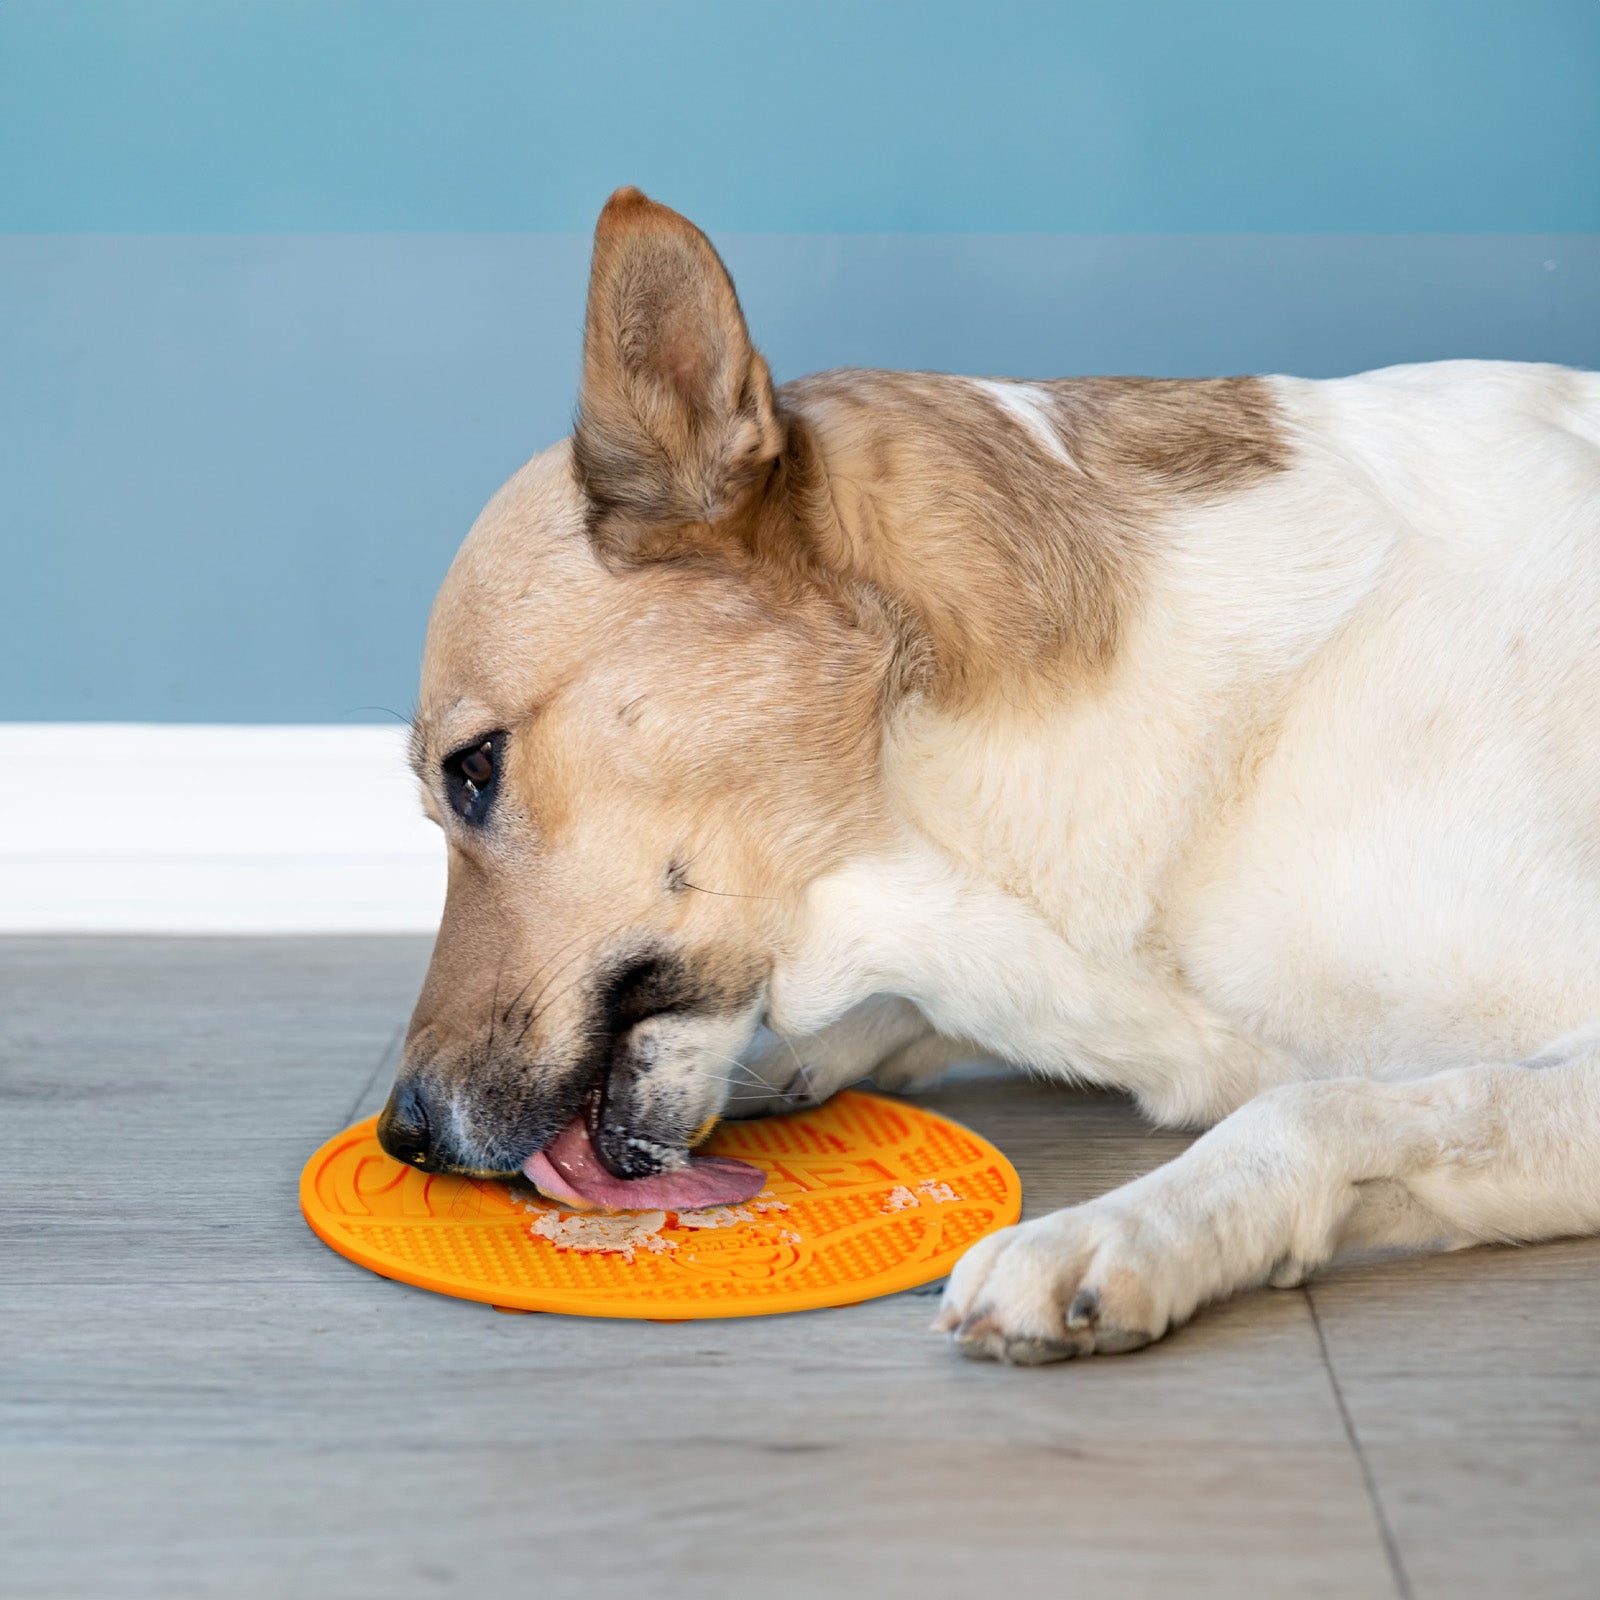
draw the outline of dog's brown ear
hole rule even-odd
[[[679,551],[734,512],[777,459],[783,438],[767,364],[753,347],[731,279],[707,237],[683,217],[632,187],[613,193],[597,222],[585,329],[582,391],[573,448],[579,477],[594,509],[593,534],[605,556],[644,558]]]

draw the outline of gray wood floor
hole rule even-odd
[[[380,1102],[426,949],[417,940],[0,940],[0,1591],[9,1597],[570,1595],[953,1596],[1600,1596],[1600,1243],[1580,1242],[1399,1263],[1329,1275],[1306,1291],[1260,1292],[1211,1313],[1152,1351],[1061,1368],[1016,1372],[958,1361],[925,1329],[935,1303],[927,1293],[801,1316],[671,1326],[503,1315],[380,1280],[325,1250],[298,1217],[296,1175],[316,1143]],[[999,1142],[1023,1173],[1030,1213],[1088,1196],[1177,1152],[1184,1139],[1147,1130],[1121,1102],[1007,1081],[971,1081],[929,1099]]]

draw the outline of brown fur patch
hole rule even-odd
[[[1028,385],[1023,392],[1041,397],[1040,422],[1060,440],[1061,456],[978,382],[939,374],[844,370],[796,380],[779,392],[790,426],[808,429],[832,505],[832,518],[812,516],[812,541],[825,568],[874,585],[917,632],[938,697],[960,699],[994,686],[996,679],[1064,666],[1096,672],[1107,666],[1140,592],[1141,576],[1164,514],[1179,502],[1236,492],[1288,465],[1270,388],[1255,378],[1191,381],[1087,379]]]
[[[1137,476],[1186,496],[1209,497],[1236,492],[1290,465],[1290,452],[1278,418],[1275,398],[1264,380],[1250,376],[1195,380],[1167,380],[1140,378],[1090,378],[1055,381],[1037,386],[1051,395],[1064,441],[1089,475],[1114,485],[1123,474]]]

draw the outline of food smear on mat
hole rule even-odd
[[[788,1203],[766,1196],[747,1206],[721,1206],[676,1212],[660,1209],[619,1213],[581,1212],[574,1214],[532,1203],[523,1208],[535,1215],[529,1232],[562,1250],[583,1253],[619,1254],[631,1265],[639,1251],[660,1254],[678,1251],[681,1241],[667,1237],[662,1230],[671,1226],[695,1232],[719,1229],[765,1220],[764,1214],[789,1211]],[[791,1228],[779,1228],[773,1237],[786,1244],[799,1245],[803,1237]]]
[[[756,1197],[767,1184],[764,1169],[731,1158],[688,1155],[683,1166],[644,1177],[629,1179],[615,1177],[602,1163],[595,1149],[587,1117],[581,1112],[543,1149],[524,1162],[523,1172],[544,1195],[576,1210],[640,1211],[669,1210],[679,1211],[738,1204]]]

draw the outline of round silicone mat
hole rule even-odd
[[[375,1118],[356,1124],[320,1148],[304,1168],[299,1197],[309,1226],[333,1249],[383,1276],[506,1309],[669,1320],[756,1315],[851,1303],[907,1289],[943,1277],[972,1242],[1020,1217],[1021,1188],[1013,1167],[997,1149],[959,1124],[905,1102],[848,1090],[817,1109],[720,1127],[703,1149],[755,1163],[768,1171],[768,1186],[757,1200],[717,1213],[722,1227],[685,1226],[670,1212],[653,1245],[623,1253],[580,1252],[534,1232],[535,1225],[555,1233],[572,1213],[519,1183],[424,1174],[385,1155],[375,1137]]]

